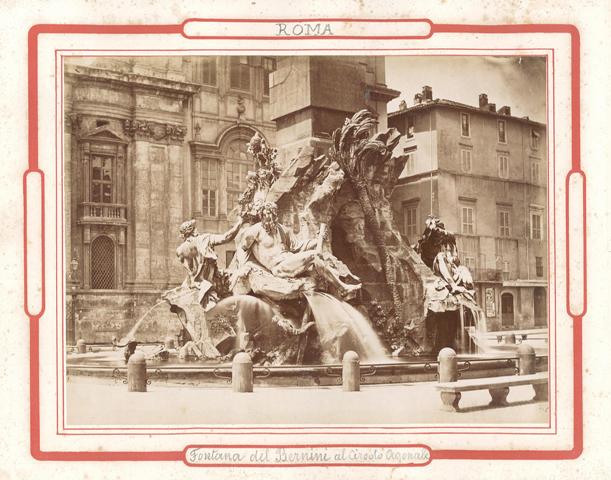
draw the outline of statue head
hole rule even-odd
[[[444,230],[445,226],[443,222],[438,217],[431,214],[429,214],[426,219],[425,222],[426,227],[430,230],[440,229]]]
[[[267,202],[263,204],[261,211],[261,223],[265,229],[269,234],[273,234],[277,227],[278,221],[278,217],[277,206],[275,202]]]
[[[180,236],[184,241],[191,236],[197,235],[196,222],[195,218],[182,223],[179,229]]]

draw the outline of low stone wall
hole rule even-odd
[[[143,342],[161,342],[166,336],[177,334],[181,327],[176,315],[170,312],[169,304],[161,300],[162,291],[140,292],[118,291],[80,291],[71,293],[67,297],[66,320],[67,342],[71,343],[82,338],[87,344],[98,343],[111,343],[114,336],[119,340],[128,333],[133,326],[143,315],[148,314],[135,335],[136,340]]]

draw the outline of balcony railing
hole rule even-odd
[[[122,225],[127,223],[126,210],[126,205],[124,204],[101,203],[87,202],[80,203],[80,210],[79,221],[82,223],[101,223]]]
[[[483,268],[475,268],[470,270],[474,281],[485,282],[499,282],[503,281],[503,271],[499,269]]]

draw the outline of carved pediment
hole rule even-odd
[[[124,143],[128,143],[127,138],[122,134],[115,131],[106,125],[104,125],[84,133],[80,138],[83,141],[107,141]]]

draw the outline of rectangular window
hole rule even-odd
[[[113,203],[113,157],[94,155],[91,158],[91,202],[98,203]]]
[[[461,232],[464,234],[471,234],[469,235],[475,234],[475,217],[474,206],[467,206],[463,205],[461,208]]]
[[[464,137],[470,137],[470,121],[469,114],[465,113],[461,113],[461,135]]]
[[[248,164],[228,161],[226,165],[227,193],[227,212],[230,212],[239,205],[238,202],[239,196],[246,186],[246,178],[249,168]]]
[[[414,173],[415,169],[415,152],[407,153],[407,157],[406,161],[401,177],[404,177]]]
[[[410,155],[409,153],[406,163],[406,168],[409,173],[413,173],[416,169],[416,155],[415,153],[411,153]]]
[[[499,236],[504,237],[510,237],[510,212],[507,208],[499,209],[498,215],[499,223]]]
[[[461,171],[466,173],[470,173],[472,170],[472,151],[469,149],[461,149],[460,152],[460,159]]]
[[[530,140],[531,148],[535,150],[539,148],[540,134],[536,131],[533,129],[531,129]]]
[[[204,85],[216,86],[217,82],[216,75],[216,57],[201,57],[197,59],[195,65],[194,80]]]
[[[508,261],[503,261],[503,271],[502,269],[503,280],[509,280],[510,276],[510,266]]]
[[[263,69],[263,79],[264,95],[268,96],[270,91],[270,73],[276,70],[276,60],[272,58],[265,57],[262,59]]]
[[[540,165],[539,161],[535,160],[531,160],[531,181],[534,183],[538,183],[540,180]]]
[[[535,240],[543,240],[542,223],[542,212],[531,212],[531,238]]]
[[[241,90],[250,90],[250,67],[248,57],[243,57],[231,57],[230,64],[230,84],[231,88],[235,88]]]
[[[536,276],[539,277],[543,277],[543,257],[541,257],[537,256],[536,258],[535,256]]]
[[[499,155],[498,156],[498,173],[499,177],[505,179],[509,178],[509,160],[507,155],[501,154]]]
[[[506,121],[504,120],[498,120],[498,142],[501,143],[507,143],[506,132]]]
[[[404,233],[408,238],[411,242],[415,241],[419,233],[418,222],[418,209],[417,204],[411,203],[403,206],[403,217]]]
[[[404,153],[407,157],[405,162],[404,167],[399,176],[399,178],[404,178],[414,173],[416,168],[416,153],[413,147],[409,147],[404,150]]]
[[[204,216],[216,216],[217,208],[216,194],[217,192],[213,190],[202,189],[202,212]]]
[[[414,117],[410,115],[411,116],[407,116],[407,138],[413,138],[414,136],[415,129],[414,122]]]
[[[202,206],[202,214],[205,216],[209,216],[213,217],[217,216],[217,210],[218,200],[217,193],[219,176],[218,173],[218,161],[211,159],[201,160],[201,166]]]

